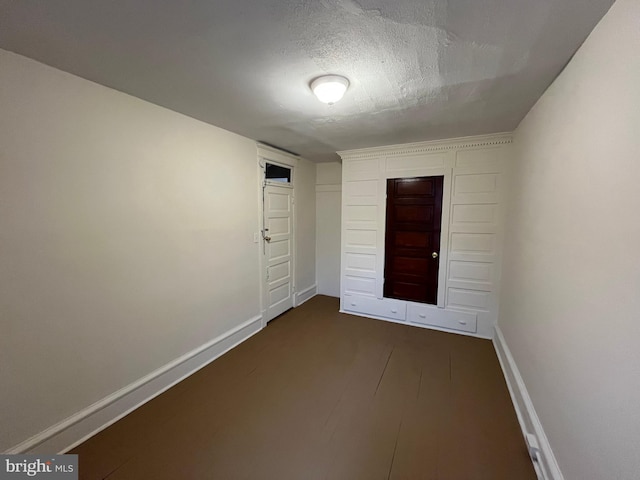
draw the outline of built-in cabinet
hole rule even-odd
[[[341,262],[341,311],[391,321],[470,334],[490,338],[497,319],[499,277],[501,260],[505,178],[511,146],[511,136],[507,134],[485,136],[339,152],[343,160]],[[437,299],[436,304],[426,304],[383,297],[387,178],[444,176]]]

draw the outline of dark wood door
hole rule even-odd
[[[386,232],[384,297],[394,298],[432,304],[437,304],[437,296],[439,261],[442,208],[443,176],[387,179]]]

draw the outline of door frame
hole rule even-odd
[[[263,328],[267,323],[266,316],[267,303],[266,289],[267,291],[266,281],[265,242],[262,235],[264,227],[264,188],[266,180],[266,163],[277,165],[291,169],[291,181],[288,185],[277,182],[269,182],[269,184],[279,186],[287,185],[287,188],[291,188],[292,194],[292,249],[291,272],[291,291],[293,308],[297,307],[296,281],[297,249],[297,226],[295,198],[296,172],[297,158],[262,144],[258,144],[257,168],[258,172],[258,205],[259,211],[258,226],[259,266],[258,271],[260,298],[260,306]]]
[[[443,176],[442,212],[440,238],[440,251],[439,256],[440,260],[438,276],[437,301],[435,306],[444,309],[446,305],[446,283],[449,267],[448,256],[449,234],[453,170],[451,167],[431,167],[412,169],[405,172],[397,171],[390,173],[386,171],[385,159],[380,167],[382,174],[379,179],[378,207],[378,231],[383,232],[378,242],[377,255],[377,270],[383,273],[378,276],[376,286],[376,297],[380,299],[384,298],[384,270],[386,239],[386,185],[388,179],[424,177],[435,176]]]

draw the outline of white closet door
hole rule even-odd
[[[265,318],[267,322],[293,307],[292,262],[293,223],[292,200],[293,189],[288,186],[267,185],[264,189],[264,223],[265,227],[264,238],[265,245],[264,252],[266,307]]]

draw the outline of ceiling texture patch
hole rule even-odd
[[[279,146],[315,161],[337,160],[335,151],[513,130],[560,71],[613,2],[609,0],[395,0],[153,0],[114,1],[92,0],[67,0],[59,3],[48,0],[0,0],[0,48],[18,53],[60,69],[251,138]],[[327,73],[347,77],[351,83],[342,101],[330,106],[317,101],[309,86],[312,80]]]

